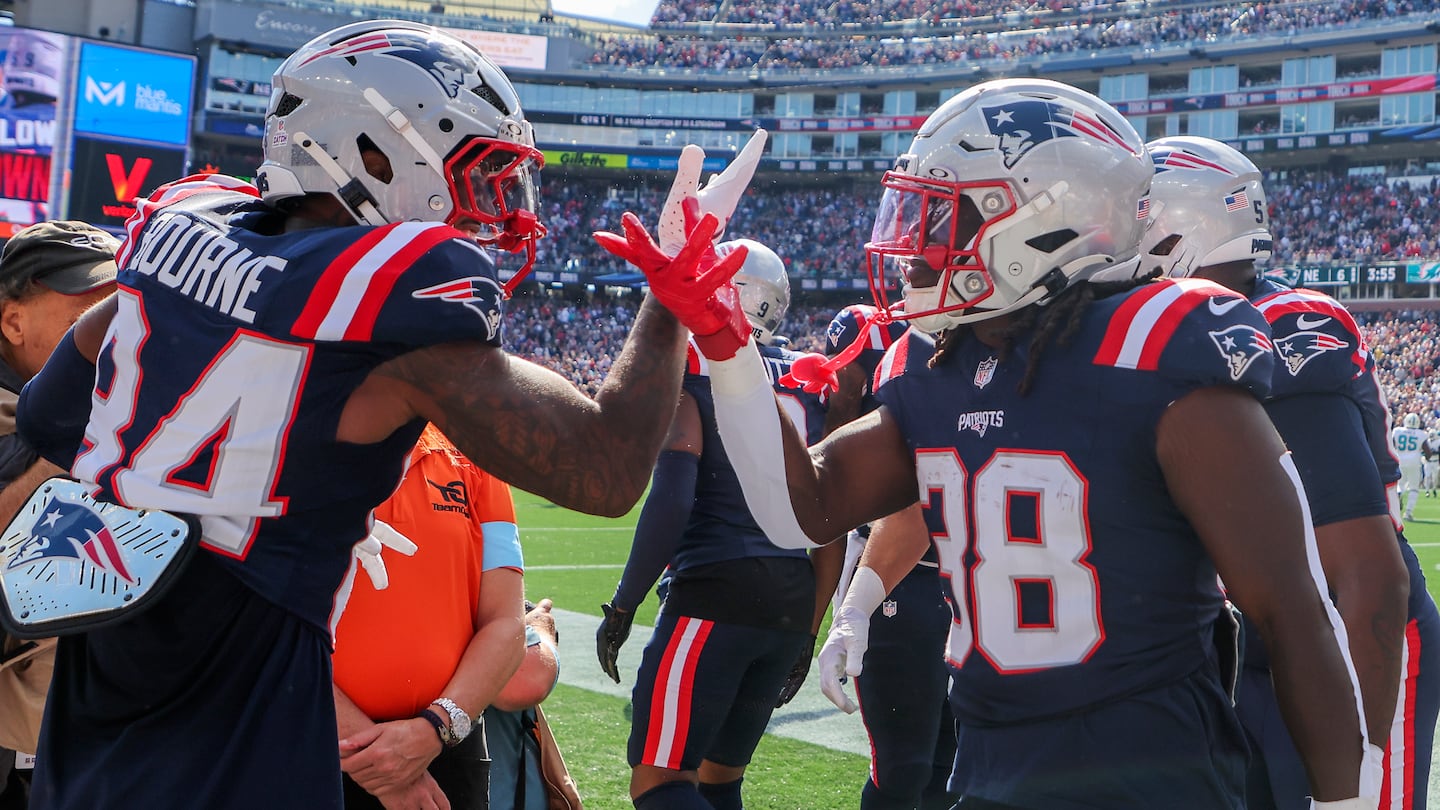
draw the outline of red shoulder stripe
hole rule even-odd
[[[1219,294],[1238,298],[1234,292],[1212,282],[1196,279],[1175,279],[1168,282],[1158,282],[1142,287],[1127,297],[1113,316],[1093,363],[1149,371],[1157,369],[1161,355],[1184,318],[1197,307]]]
[[[872,391],[877,391],[886,382],[903,375],[908,363],[908,351],[911,342],[907,339],[901,339],[892,345],[876,368],[875,376],[872,382]]]
[[[437,244],[451,238],[463,236],[459,231],[440,223],[405,222],[382,226],[366,231],[360,239],[340,253],[324,271],[292,328],[292,334],[299,338],[311,340],[370,340],[378,315],[400,275]]]

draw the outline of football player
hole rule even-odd
[[[641,810],[741,810],[741,781],[794,661],[813,652],[814,574],[805,550],[780,548],[769,541],[750,515],[716,428],[706,360],[692,348],[680,399],[643,508],[624,573],[596,635],[601,668],[618,683],[616,656],[629,632],[634,611],[668,564],[669,584],[652,637],[646,646],[632,695],[633,715],[628,747],[632,801]],[[819,395],[782,387],[777,381],[788,372],[796,353],[771,345],[791,299],[783,261],[767,247],[751,240],[733,240],[716,248],[721,255],[743,244],[749,252],[734,282],[764,365],[787,413],[813,439],[820,439],[825,414]]]
[[[951,615],[942,594],[937,560],[933,548],[890,592],[886,601],[870,616],[869,647],[865,654],[863,675],[855,678],[856,700],[870,741],[871,763],[860,799],[860,810],[949,810],[955,799],[945,790],[955,750],[955,729],[947,698],[949,675],[943,652]],[[826,425],[827,434],[880,406],[871,392],[871,379],[886,351],[909,328],[905,321],[883,319],[873,305],[857,304],[838,311],[827,328],[826,353],[834,359],[858,342],[863,346],[853,360],[836,371],[838,387],[829,397]],[[833,591],[833,608],[838,611],[869,536],[892,531],[927,533],[918,505],[851,531],[845,544],[833,543],[812,551],[812,558],[843,555],[842,572]],[[882,540],[875,545],[878,554],[892,546]]]
[[[1367,752],[1356,692],[1337,634],[1343,631],[1307,566],[1307,525],[1291,460],[1261,407],[1274,361],[1265,320],[1242,296],[1208,281],[1136,279],[1152,166],[1141,139],[1119,112],[1089,93],[1044,79],[985,81],[948,100],[924,122],[909,150],[888,173],[867,255],[878,306],[886,307],[893,273],[903,277],[907,337],[890,348],[876,375],[878,408],[807,451],[798,433],[785,425],[754,350],[711,356],[710,371],[720,432],[757,522],[777,544],[801,547],[920,502],[954,611],[947,651],[959,734],[950,788],[964,796],[958,807],[1243,807],[1246,743],[1219,672],[1212,628],[1224,607],[1215,572],[1256,620],[1273,655],[1276,689],[1322,808],[1375,807],[1378,750]],[[891,569],[858,568],[826,644],[843,646],[835,668],[817,672],[822,683],[861,673],[864,622],[925,553],[923,538]],[[980,419],[990,422],[984,435],[958,428]],[[987,386],[976,386],[977,370],[994,365]]]
[[[198,176],[164,186],[138,205],[119,256],[119,292],[78,324],[19,404],[20,429],[47,456],[121,506],[197,514],[204,536],[173,588],[141,613],[61,641],[35,776],[35,801],[46,808],[140,807],[309,808],[340,806],[340,774],[330,682],[330,630],[340,610],[353,547],[368,535],[371,510],[396,488],[407,455],[427,420],[442,429],[466,455],[500,478],[573,509],[623,515],[643,492],[679,388],[687,332],[661,307],[647,300],[608,381],[593,401],[561,377],[500,350],[502,284],[487,246],[532,255],[540,236],[534,175],[542,160],[513,86],[495,64],[471,46],[432,27],[397,21],[367,21],[329,31],[303,46],[277,68],[256,185],[221,176]],[[620,251],[643,262],[654,295],[686,312],[686,295],[708,296],[696,268],[713,264],[714,216],[704,216],[677,259],[663,255],[631,216]],[[483,706],[463,706],[443,719],[454,740]],[[748,339],[748,325],[739,317],[715,325]]]
[[[1151,199],[1151,221],[1141,245],[1147,266],[1158,266],[1169,276],[1209,279],[1245,295],[1268,320],[1277,359],[1265,408],[1299,468],[1315,529],[1319,558],[1348,631],[1349,646],[1365,699],[1365,716],[1371,740],[1387,748],[1381,807],[1424,807],[1440,687],[1436,674],[1440,621],[1416,557],[1391,520],[1383,470],[1394,463],[1381,444],[1372,443],[1369,434],[1383,434],[1385,422],[1366,416],[1386,410],[1371,354],[1352,315],[1333,298],[1317,291],[1289,289],[1261,275],[1258,268],[1270,254],[1269,214],[1260,171],[1245,155],[1217,140],[1189,136],[1161,138],[1148,144],[1156,170]],[[1247,616],[1245,657],[1237,697],[1237,710],[1255,745],[1249,782],[1249,808],[1304,808],[1308,789],[1303,765],[1281,721],[1271,682],[1271,663]],[[1417,462],[1424,432],[1395,431],[1396,448],[1415,446]],[[1418,428],[1419,417],[1410,413],[1405,420]]]
[[[1437,488],[1440,484],[1437,484],[1437,474],[1440,474],[1440,428],[1432,424],[1426,435],[1422,465],[1422,486],[1427,497],[1435,497]]]
[[[1399,461],[1401,475],[1398,492],[1404,507],[1403,519],[1413,521],[1415,505],[1418,499],[1421,482],[1424,447],[1428,437],[1422,428],[1420,416],[1415,413],[1409,413],[1390,431],[1390,442]]]

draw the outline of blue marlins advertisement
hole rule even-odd
[[[188,142],[196,60],[188,56],[147,51],[87,41],[81,43],[77,83],[74,126],[76,133],[164,143],[183,146]]]

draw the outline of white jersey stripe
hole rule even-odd
[[[1138,310],[1128,326],[1124,340],[1114,365],[1118,367],[1132,369],[1137,368],[1151,333],[1166,310],[1188,290],[1185,286],[1176,284],[1156,294]]]
[[[358,259],[352,267],[346,270],[341,286],[316,331],[315,339],[322,341],[337,341],[342,340],[354,317],[356,311],[379,270],[393,257],[427,229],[447,226],[442,223],[428,222],[405,222],[394,226],[377,244]]]
[[[1406,761],[1412,754],[1407,747],[1407,708],[1410,690],[1413,685],[1409,678],[1411,656],[1419,653],[1411,647],[1408,627],[1401,646],[1401,673],[1395,713],[1389,734],[1388,767],[1385,777],[1389,782],[1390,793],[1389,810],[1408,810],[1407,795],[1412,792],[1407,775]]]
[[[681,756],[674,749],[679,725],[683,720],[688,726],[689,718],[679,718],[679,704],[681,692],[689,690],[689,685],[684,683],[684,676],[689,658],[693,655],[698,655],[699,650],[694,648],[694,640],[705,622],[691,617],[680,617],[677,629],[681,640],[668,670],[658,674],[663,689],[662,718],[661,732],[653,763],[662,767],[676,767]],[[672,756],[676,766],[669,765],[672,761]]]

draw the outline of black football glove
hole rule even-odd
[[[628,638],[634,618],[634,611],[625,611],[617,608],[611,603],[606,603],[602,605],[604,617],[596,633],[596,643],[597,655],[602,671],[618,684],[620,680],[617,665],[617,660],[620,649]]]
[[[813,652],[816,638],[812,637],[811,642],[803,648],[799,657],[792,667],[783,684],[776,704],[776,708],[782,707],[792,700],[801,688],[807,677],[812,664]]]

